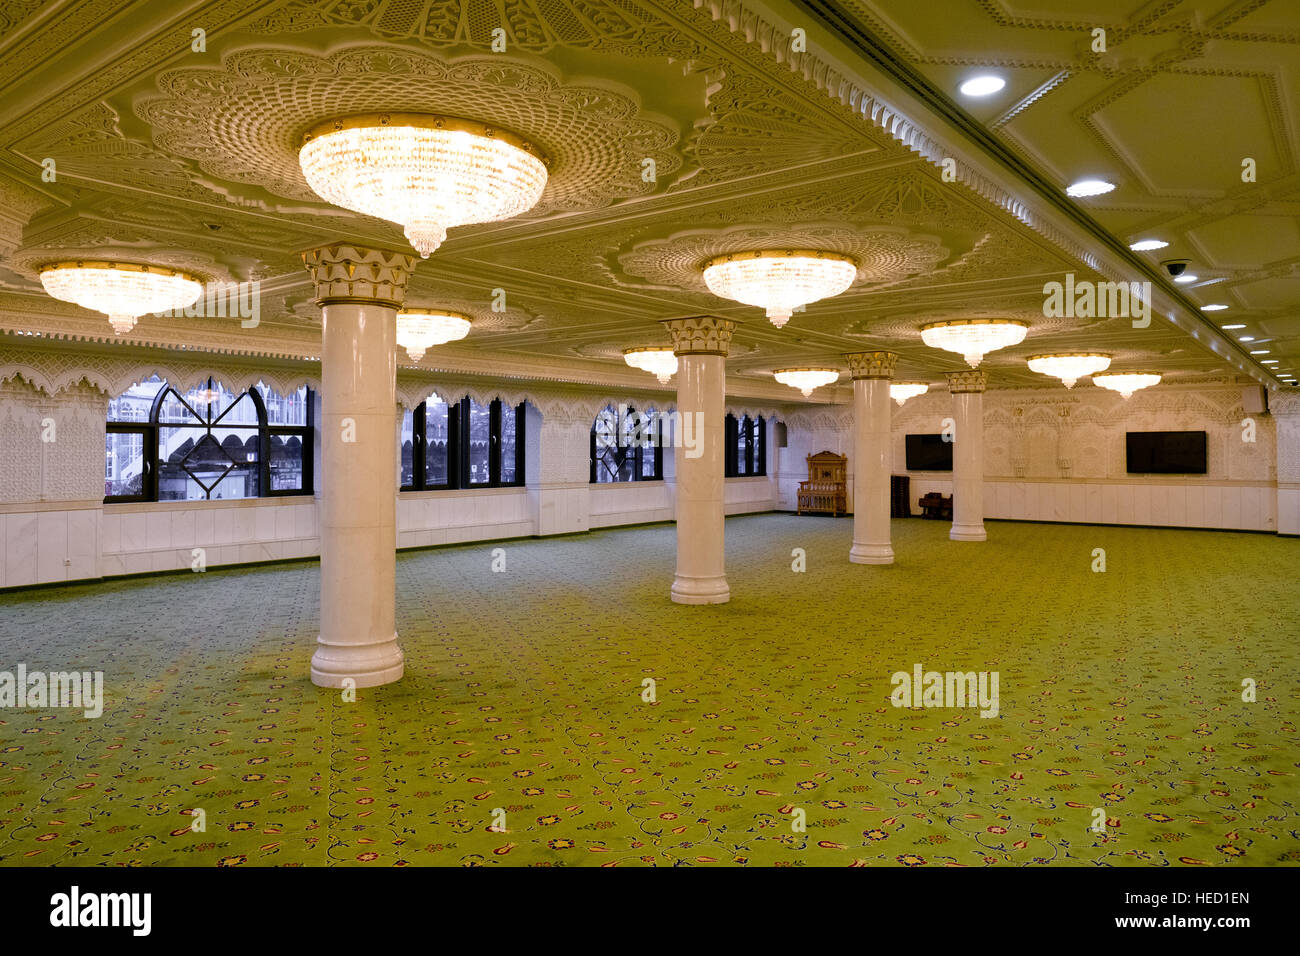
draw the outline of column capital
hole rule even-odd
[[[981,393],[986,390],[987,382],[987,372],[981,369],[971,369],[946,373],[950,393],[956,394],[961,393]]]
[[[671,338],[675,354],[679,356],[687,354],[709,354],[727,356],[733,332],[739,323],[735,321],[711,316],[698,316],[688,318],[661,320]]]
[[[337,243],[310,250],[302,254],[303,262],[315,285],[316,301],[319,306],[337,302],[376,303],[401,309],[404,299],[407,283],[416,263],[414,256],[385,250],[367,248],[346,243]]]
[[[888,351],[863,351],[865,352],[843,353],[848,364],[851,379],[893,379],[899,355]]]

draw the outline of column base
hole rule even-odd
[[[986,530],[982,524],[974,525],[958,525],[954,523],[950,531],[950,540],[959,541],[985,541],[987,538]]]
[[[318,646],[311,660],[311,681],[318,687],[341,688],[345,679],[352,679],[354,688],[366,688],[384,685],[400,680],[404,673],[404,657],[395,632],[390,639],[371,644],[329,644],[318,639]]]
[[[894,553],[890,544],[859,544],[855,543],[851,549],[849,559],[851,563],[875,565],[887,565],[894,563]]]
[[[674,580],[671,590],[671,600],[676,603],[695,605],[728,603],[730,596],[729,587],[725,576],[702,578],[683,577],[679,575]]]

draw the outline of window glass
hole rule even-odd
[[[145,434],[141,432],[122,432],[108,431],[106,437],[105,496],[139,496],[143,493],[144,471],[144,452]]]
[[[521,463],[523,452],[516,439],[520,419],[518,407],[508,407],[498,400],[483,406],[466,397],[452,400],[434,395],[404,417],[402,429],[402,465],[403,487],[409,490],[491,487],[522,484],[523,478]],[[494,473],[493,455],[500,451],[499,473]],[[410,460],[413,445],[414,461]]]
[[[741,419],[740,428],[736,429],[736,475],[749,475],[749,415]]]
[[[490,480],[489,465],[490,408],[470,400],[468,404],[469,411],[468,480],[469,485],[489,484]]]
[[[268,425],[275,426],[305,426],[307,422],[307,403],[308,391],[306,386],[301,386],[289,395],[283,396],[260,381],[256,387],[265,405]]]
[[[660,416],[654,411],[639,412],[627,406],[606,406],[593,421],[591,433],[592,458],[591,479],[592,483],[613,483],[640,480],[655,480],[662,477],[658,464],[656,448],[662,423]]]
[[[642,464],[641,477],[645,479],[654,479],[660,476],[656,473],[656,447],[660,439],[660,423],[658,413],[654,410],[648,410],[644,413],[643,424],[645,439],[642,455]]]
[[[515,407],[500,402],[500,447],[501,451],[500,470],[500,483],[504,485],[513,484],[516,480],[516,411]]]
[[[284,397],[260,382],[253,391],[234,392],[212,379],[181,394],[155,375],[132,386],[109,402],[108,423],[140,422],[140,429],[106,428],[105,497],[136,497],[167,501],[245,498],[271,493],[310,493],[311,458],[310,391],[304,386]],[[258,399],[283,424],[271,429]],[[269,448],[269,459],[262,461],[262,447]]]
[[[153,404],[158,392],[167,384],[164,380],[156,375],[147,380],[131,386],[109,402],[107,420],[111,422],[148,422]]]
[[[449,405],[442,399],[434,395],[425,404],[425,484],[432,486],[448,485],[448,475]]]
[[[411,487],[414,480],[414,445],[413,412],[408,409],[403,411],[399,453],[399,465],[400,483],[402,487]]]
[[[273,434],[270,439],[270,451],[269,474],[272,491],[302,491],[305,471],[303,455],[304,447],[302,439],[297,434]]]

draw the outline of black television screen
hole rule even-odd
[[[1180,431],[1176,432],[1128,432],[1126,436],[1127,442],[1127,472],[1133,474],[1205,474],[1207,470],[1207,433],[1203,431]]]
[[[944,440],[941,434],[909,434],[905,436],[906,468],[910,471],[953,471],[953,442]]]

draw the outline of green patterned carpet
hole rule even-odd
[[[9,865],[520,865],[1253,866],[1300,862],[1297,709],[1300,541],[1250,534],[992,523],[987,544],[949,543],[946,522],[895,521],[895,567],[849,565],[850,520],[765,514],[727,521],[730,605],[682,608],[669,601],[675,530],[667,525],[405,553],[398,559],[398,624],[408,669],[401,684],[360,692],[356,704],[309,683],[319,569],[311,562],[0,594],[0,669],[103,669],[108,703],[98,721],[64,710],[0,710],[0,862]],[[1001,714],[990,720],[969,709],[893,708],[890,675],[919,663],[929,670],[998,670]],[[791,549],[807,549],[807,573],[791,572]],[[491,573],[492,548],[505,547],[507,571]],[[1257,680],[1258,702],[1241,701],[1241,680]],[[1092,833],[1093,807],[1106,808],[1106,833]],[[206,832],[191,832],[190,808],[205,810]],[[657,681],[657,703],[642,702],[643,678]],[[1096,547],[1106,549],[1107,572],[1089,570]],[[506,810],[506,833],[491,831],[493,809]],[[806,811],[807,832],[793,831],[794,808]]]

